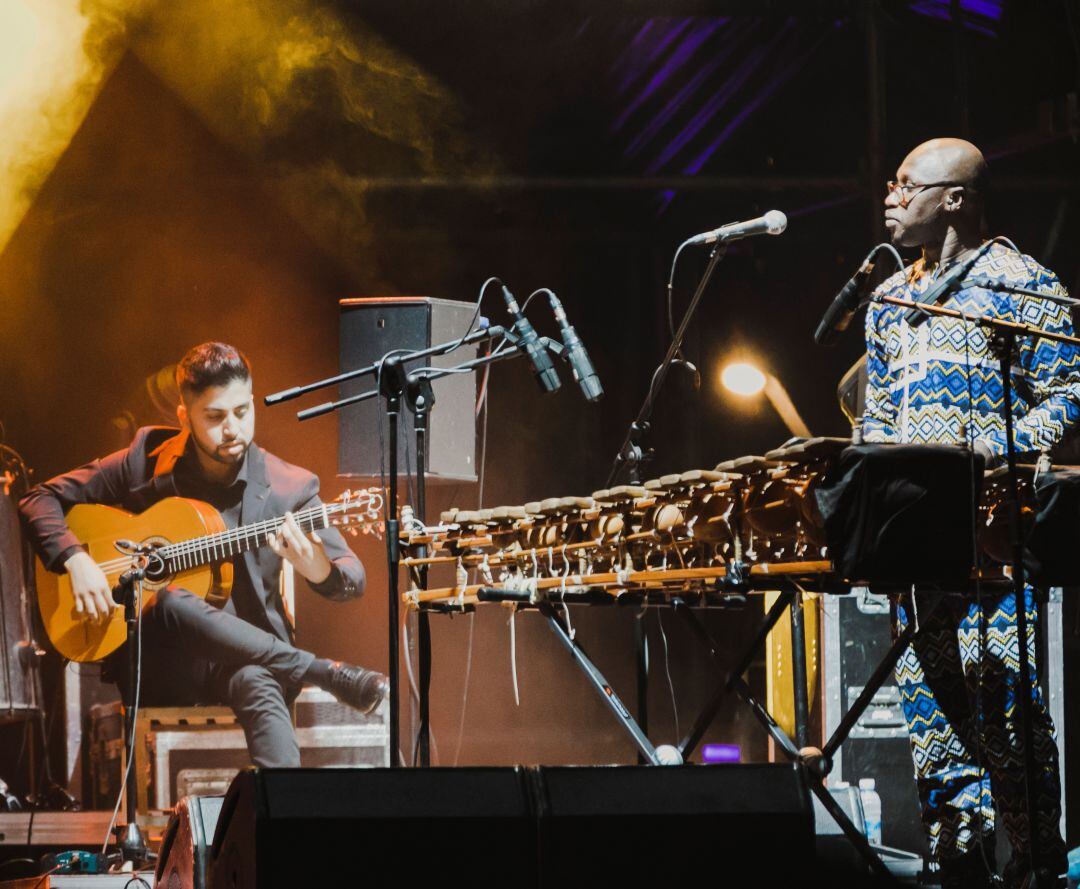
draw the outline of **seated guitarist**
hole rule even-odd
[[[276,457],[253,443],[255,414],[250,365],[240,350],[212,341],[192,348],[177,366],[180,428],[142,427],[128,448],[36,486],[21,500],[20,511],[31,538],[47,569],[69,573],[77,610],[85,620],[102,621],[115,606],[106,576],[66,526],[65,513],[78,503],[115,505],[137,514],[168,495],[205,501],[220,512],[228,528],[286,514],[279,532],[270,536],[269,547],[233,557],[233,591],[222,609],[185,590],[172,586],[157,591],[143,608],[141,699],[146,704],[181,706],[205,703],[229,704],[242,724],[253,763],[266,767],[299,766],[300,756],[288,706],[304,683],[314,683],[360,711],[372,712],[388,692],[387,678],[378,672],[318,657],[293,646],[292,629],[278,591],[283,558],[320,594],[338,602],[362,595],[365,581],[364,568],[335,527],[305,535],[291,513],[319,504],[317,477]],[[124,650],[107,663],[113,678],[127,678]]]

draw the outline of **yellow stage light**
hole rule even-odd
[[[727,365],[722,371],[721,378],[724,387],[735,394],[747,397],[756,396],[764,390],[767,382],[766,376],[759,368],[749,363],[740,362]]]
[[[746,362],[735,362],[724,367],[720,377],[723,386],[732,393],[744,397],[755,397],[763,393],[782,419],[792,435],[804,438],[810,438],[810,431],[796,409],[788,392],[774,375],[763,371],[753,364]]]

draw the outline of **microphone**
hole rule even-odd
[[[563,307],[556,295],[548,290],[549,300],[560,329],[562,342],[566,350],[566,357],[572,369],[572,373],[587,401],[594,402],[603,397],[603,388],[584,346],[576,331],[569,323]]]
[[[1016,286],[1007,280],[994,278],[987,276],[973,276],[968,280],[969,286],[983,288],[1016,295],[1027,296],[1043,300],[1060,305],[1073,306],[1080,305],[1080,301],[1069,297],[1043,290],[1026,288]]]
[[[978,260],[987,252],[994,242],[992,240],[984,243],[981,248],[968,259],[958,265],[941,277],[939,281],[922,294],[915,297],[913,301],[928,305],[934,305],[947,293],[957,286],[963,278],[967,275]],[[907,310],[904,316],[910,326],[917,326],[926,320],[927,314],[917,309],[913,308]]]
[[[532,325],[522,313],[513,295],[506,286],[502,284],[502,289],[509,313],[514,320],[512,331],[518,338],[520,347],[524,350],[533,368],[534,377],[543,391],[550,392],[558,390],[561,384],[551,358]]]
[[[744,238],[762,234],[778,235],[785,231],[787,224],[787,217],[783,212],[776,210],[770,210],[761,217],[747,221],[727,224],[716,229],[692,237],[685,242],[686,245],[710,245],[718,242],[726,243]]]
[[[831,346],[848,327],[859,307],[862,297],[874,268],[873,258],[878,248],[875,247],[867,256],[856,272],[837,294],[822,318],[814,334],[814,342],[820,346]]]

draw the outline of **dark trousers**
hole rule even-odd
[[[183,589],[169,588],[155,592],[154,599],[143,608],[140,704],[147,706],[183,706],[225,704],[233,709],[244,731],[253,764],[264,767],[299,767],[300,756],[289,708],[315,655],[296,648],[235,615],[207,604],[204,600]],[[126,677],[127,652],[123,648],[116,662],[118,676]]]

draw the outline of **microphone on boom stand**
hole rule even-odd
[[[958,286],[968,274],[975,264],[990,248],[993,244],[994,240],[987,240],[971,257],[960,263],[940,278],[938,282],[919,295],[913,298],[915,302],[928,305],[933,305],[939,302],[943,296]],[[926,320],[927,314],[919,309],[913,308],[906,311],[905,318],[910,326],[917,326]]]
[[[587,401],[595,402],[603,396],[603,388],[586,350],[574,327],[570,325],[561,302],[555,294],[549,290],[548,296],[556,320],[560,326],[562,342],[566,350],[566,357],[572,369],[572,373]]]
[[[873,259],[878,248],[876,246],[867,256],[856,272],[841,289],[827,309],[814,334],[814,342],[821,346],[831,346],[848,327],[858,310],[874,268]]]
[[[692,237],[685,242],[683,246],[710,245],[718,242],[725,243],[761,234],[778,235],[784,232],[787,226],[787,217],[782,211],[770,210],[762,216],[752,220],[727,224],[718,228]]]
[[[534,375],[541,389],[547,393],[560,389],[561,383],[550,356],[531,324],[521,311],[513,295],[506,286],[502,284],[502,289],[509,313],[514,320],[512,331],[518,339],[532,366]]]

